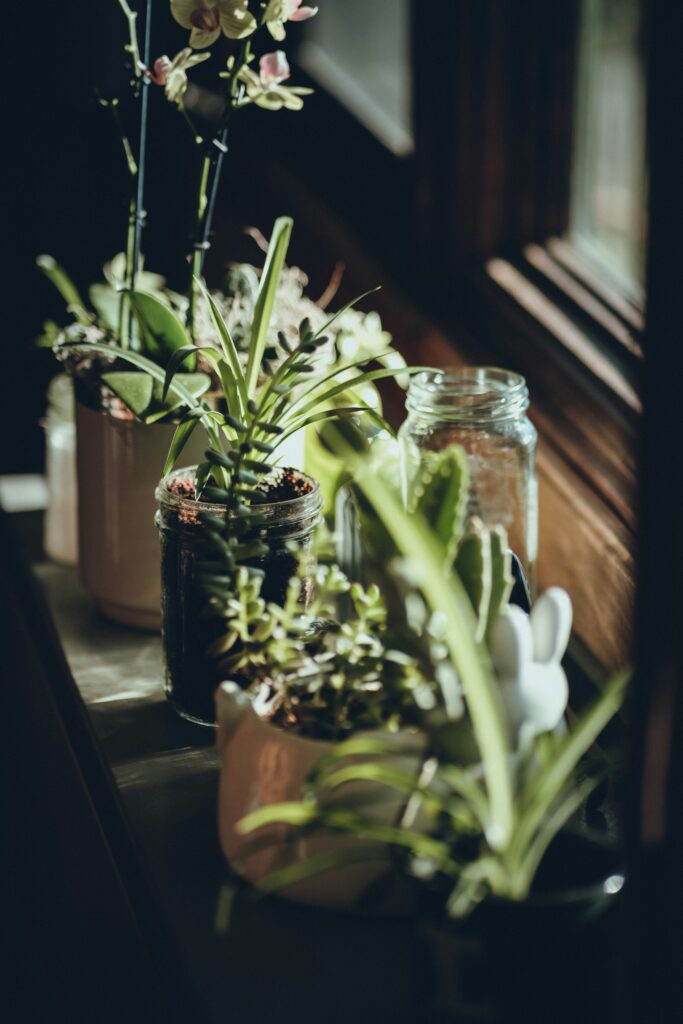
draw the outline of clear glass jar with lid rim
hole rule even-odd
[[[529,395],[525,379],[514,371],[485,366],[427,370],[411,378],[406,403],[407,416],[399,431],[402,491],[404,500],[408,500],[411,484],[424,452],[441,450],[452,444],[460,444],[467,454],[470,471],[470,493],[467,517],[478,516],[488,527],[503,526],[507,532],[510,546],[519,559],[532,591],[538,543],[538,506],[536,468],[536,430],[527,415]]]

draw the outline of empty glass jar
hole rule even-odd
[[[537,554],[538,508],[535,460],[537,431],[526,415],[529,399],[526,383],[521,375],[491,366],[424,371],[411,379],[406,405],[408,416],[399,431],[402,487],[405,501],[409,495],[411,482],[424,451],[438,451],[452,444],[462,445],[468,457],[471,481],[468,516],[477,516],[488,526],[502,525],[507,531],[510,546],[520,560],[533,593],[533,573]]]

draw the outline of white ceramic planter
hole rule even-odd
[[[222,851],[237,872],[255,884],[276,870],[343,847],[353,862],[307,878],[280,890],[279,895],[303,903],[337,909],[348,909],[354,906],[363,894],[389,867],[388,857],[378,856],[379,844],[346,836],[299,835],[285,826],[266,826],[245,837],[235,829],[238,822],[251,811],[280,802],[300,800],[304,782],[314,764],[331,749],[332,743],[312,740],[279,728],[259,718],[248,697],[235,683],[225,682],[216,690],[217,744],[221,761],[221,775],[219,791],[219,832]],[[364,811],[380,823],[399,823],[405,804],[405,796],[377,783],[354,782],[335,789],[335,801],[363,797]],[[416,733],[391,735],[382,733],[382,739],[396,745],[397,753],[391,760],[392,766],[407,771],[417,771],[422,740]],[[356,860],[368,853],[368,860]]]
[[[175,428],[166,424],[146,425],[136,420],[117,419],[76,402],[78,497],[78,536],[80,572],[83,584],[105,616],[123,624],[150,631],[160,630],[160,600],[159,538],[154,522],[156,507],[155,491]],[[202,427],[197,427],[184,451],[189,461],[200,462],[208,443]]]

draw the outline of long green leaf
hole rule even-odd
[[[375,293],[381,289],[381,286],[376,286],[353,298],[333,314],[317,332],[315,338],[325,334],[330,326],[345,312],[370,295]]]
[[[313,380],[309,389],[297,398],[294,398],[289,407],[292,411],[306,399],[332,380],[349,371],[364,366],[371,362],[380,362],[384,356],[390,354],[390,350],[371,359],[365,357],[350,363],[335,367],[331,372],[321,378]],[[301,356],[296,350],[281,366],[274,377],[272,383],[280,383],[278,376],[286,366]]]
[[[176,427],[166,459],[161,477],[164,477],[173,470],[180,455],[190,438],[199,421],[195,416],[182,422]]]
[[[43,273],[58,291],[67,305],[74,307],[77,320],[82,323],[89,323],[88,319],[84,314],[86,307],[76,287],[68,275],[52,256],[46,255],[39,255],[36,260],[36,264]]]
[[[537,775],[523,799],[520,822],[514,840],[514,851],[519,855],[531,841],[540,824],[565,786],[580,760],[593,744],[607,724],[620,708],[631,673],[627,670],[615,675],[595,701],[574,723],[571,730],[558,746],[550,763]]]
[[[301,416],[349,390],[368,382],[397,376],[401,374],[414,374],[422,372],[430,368],[418,366],[399,369],[384,368],[366,372],[346,381],[341,382],[322,394],[315,396],[298,409],[296,415]]]
[[[364,462],[347,448],[346,455],[353,467],[358,483],[399,550],[419,575],[419,585],[431,608],[440,612],[446,619],[445,639],[451,660],[460,678],[477,743],[480,750],[491,814],[487,838],[494,848],[503,848],[509,843],[514,823],[514,795],[509,763],[509,742],[502,700],[484,648],[475,642],[476,624],[468,597],[456,575],[444,572],[442,548],[425,523],[416,516],[408,516],[400,504]],[[445,707],[455,713],[457,696],[444,692]]]
[[[387,856],[386,851],[381,848],[365,846],[358,848],[349,846],[326,852],[292,864],[272,872],[263,879],[256,883],[258,889],[265,893],[276,893],[290,885],[321,874],[332,869],[354,863],[373,861],[385,861]]]
[[[263,271],[261,277],[257,299],[255,304],[245,381],[248,399],[254,397],[273,311],[277,288],[288,248],[293,222],[290,217],[280,217],[275,222]]]
[[[139,353],[113,345],[93,342],[89,343],[70,345],[70,349],[87,353],[95,352],[109,356],[122,359],[139,368],[144,370],[163,385],[165,380],[165,372],[158,364]],[[200,408],[200,403],[191,393],[180,384],[176,378],[169,387],[169,391],[177,395],[189,409]]]
[[[330,409],[319,412],[308,417],[298,421],[282,434],[278,436],[276,440],[272,441],[272,450],[274,451],[284,442],[300,430],[313,424],[333,419],[338,419],[341,415],[362,414],[369,414],[375,419],[380,421],[380,425],[385,425],[383,420],[368,406],[353,406],[337,409]]]
[[[184,361],[191,355],[196,354],[199,350],[197,346],[193,344],[183,346],[172,353],[167,363],[161,397],[162,402],[166,400],[171,381]],[[196,364],[196,355],[194,361]]]
[[[229,374],[220,373],[226,397],[231,414],[242,416],[246,408],[248,398],[245,377],[236,347],[227,326],[217,305],[201,280],[195,279],[208,305],[212,320],[217,331],[223,352],[233,379],[231,383]],[[240,410],[235,409],[236,399]]]

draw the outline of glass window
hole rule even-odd
[[[396,155],[406,155],[413,151],[411,104],[410,33],[409,0],[343,0],[343,2],[321,4],[317,16],[306,23],[306,34],[298,55],[298,61],[316,80],[345,106]]]
[[[645,85],[642,52],[642,0],[583,0],[578,70],[574,178],[570,233],[574,244],[599,263],[631,299],[642,301],[644,278],[646,223]]]

